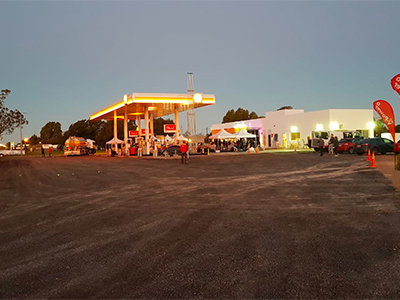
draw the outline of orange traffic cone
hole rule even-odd
[[[294,152],[297,152],[297,150],[298,149],[294,148]]]
[[[248,152],[250,155],[250,147],[248,147]]]
[[[375,163],[375,155],[373,151],[372,155],[372,159],[370,167],[376,168],[377,167]]]
[[[368,156],[367,161],[371,161],[371,156],[370,149],[368,149]]]
[[[256,153],[259,153],[259,149],[260,148],[256,147]]]

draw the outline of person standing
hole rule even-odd
[[[319,136],[318,144],[319,152],[320,152],[320,156],[323,156],[324,146],[324,141],[321,136],[320,138]]]
[[[49,157],[52,157],[52,148],[53,147],[49,146]]]
[[[334,137],[332,133],[330,137],[328,140],[328,149],[329,155],[333,155],[334,153]]]
[[[45,157],[45,151],[42,145],[41,150],[42,157]]]
[[[180,147],[181,157],[181,163],[183,164],[185,164],[183,163],[188,164],[187,155],[187,146],[186,141],[183,141],[183,143]]]
[[[334,147],[335,158],[336,157],[338,156],[338,152],[339,142],[337,136],[335,136],[334,139],[333,143]]]

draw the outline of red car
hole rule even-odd
[[[339,141],[338,152],[339,153],[347,152],[351,154],[353,154],[354,153],[354,149],[356,144],[359,139],[342,139]]]
[[[398,154],[400,153],[400,139],[398,142],[394,144],[394,151],[397,155]]]

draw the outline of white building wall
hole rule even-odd
[[[373,137],[374,133],[372,128],[368,128],[368,123],[373,121],[373,109],[356,109],[352,110],[346,109],[348,110],[340,109],[329,109],[330,114],[330,118],[331,122],[336,122],[340,125],[342,125],[341,129],[346,130],[368,130],[369,132],[367,137]]]
[[[316,127],[316,124],[321,124],[325,129],[329,123],[329,114],[327,110],[304,113],[304,110],[296,110],[290,114],[290,110],[283,110],[281,111],[267,112],[265,121],[264,122],[264,128],[266,132],[267,143],[267,147],[269,146],[268,139],[268,134],[273,134],[275,138],[273,143],[271,143],[271,148],[280,147],[289,147],[291,143],[290,135],[292,126],[296,126],[297,130],[300,134],[300,144],[307,143],[307,138]],[[285,135],[286,139],[283,139]]]
[[[260,142],[263,147],[271,148],[284,147],[290,147],[291,142],[295,142],[299,147],[307,143],[307,137],[311,135],[311,132],[317,129],[317,124],[322,125],[323,131],[330,131],[330,126],[332,122],[337,122],[341,129],[346,130],[369,130],[369,137],[373,137],[373,129],[368,129],[368,123],[373,121],[373,110],[363,109],[335,109],[307,112],[297,109],[287,110],[265,112],[265,118],[213,125],[210,129],[214,130],[224,128],[232,128],[239,123],[243,123],[250,129],[261,128],[259,132]],[[294,125],[300,134],[300,141],[291,141],[291,130]],[[269,143],[269,135],[271,139],[271,143]],[[285,135],[286,141],[284,139]]]

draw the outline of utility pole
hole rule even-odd
[[[23,141],[22,132],[22,118],[25,113],[26,115],[26,112],[22,112],[20,118],[20,152],[21,156],[23,155],[22,150]]]
[[[20,153],[22,157],[22,143],[23,141],[22,138],[23,140],[22,135],[22,116],[20,116]]]

